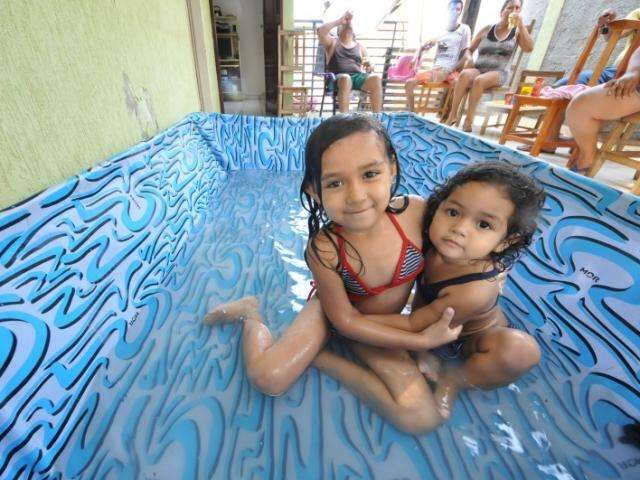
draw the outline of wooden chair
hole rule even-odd
[[[421,115],[428,113],[436,113],[441,118],[444,116],[447,103],[449,101],[452,91],[448,82],[443,81],[441,82],[429,82],[418,84],[416,88],[419,92],[414,98],[414,112]]]
[[[385,55],[385,59],[382,79],[383,87],[383,109],[385,112],[398,111],[407,111],[406,105],[405,80],[396,80],[390,79],[388,70],[390,66],[396,64],[399,59],[404,56],[415,56],[415,49],[387,48]]]
[[[450,85],[446,82],[430,82],[416,85],[414,92],[414,113],[423,114],[433,112],[440,115],[444,108]],[[405,88],[406,80],[394,80],[388,79],[386,69],[383,75],[383,101],[384,111],[407,111],[407,102]],[[401,57],[407,55],[414,56],[416,52],[415,49],[388,49],[385,60],[385,64],[389,65],[395,62]],[[435,47],[421,57],[420,61],[420,65],[417,71],[428,70],[432,67],[434,60]]]
[[[514,51],[511,63],[509,69],[509,78],[505,85],[488,89],[484,91],[483,96],[489,96],[488,102],[494,102],[499,99],[503,99],[505,94],[509,93],[512,89],[518,74],[524,53],[522,49],[518,46]],[[457,113],[457,121],[455,124],[458,128],[462,119],[462,114],[468,99],[469,91],[467,91],[461,101],[459,106],[459,110]],[[443,116],[448,114],[451,108],[452,94],[448,98],[448,102],[443,111]],[[526,27],[529,33],[532,33],[535,24],[535,20],[532,20]],[[476,114],[481,115],[481,110]],[[483,101],[481,105],[486,104]]]
[[[492,100],[484,103],[485,110],[484,115],[484,121],[480,131],[480,135],[484,135],[488,127],[496,127],[503,126],[502,117],[507,117],[513,107],[511,103],[507,104],[504,99]],[[523,87],[533,87],[537,78],[541,77],[550,80],[549,84],[561,79],[565,72],[555,71],[522,70],[518,81],[513,91],[513,95],[521,92]],[[546,110],[542,107],[538,106],[529,106],[520,110],[524,116],[536,116],[539,120],[534,128],[539,128],[540,116]],[[497,115],[496,123],[489,125],[490,117],[495,114]]]
[[[537,156],[543,148],[548,149],[554,149],[560,147],[567,147],[573,150],[571,163],[577,154],[577,146],[573,138],[553,138],[553,126],[560,121],[559,117],[564,115],[570,100],[546,98],[518,95],[514,95],[512,108],[500,138],[500,144],[504,144],[508,140],[531,145],[530,155]],[[610,36],[594,70],[588,86],[594,86],[605,67],[622,33],[627,30],[640,30],[640,21],[628,20],[616,20],[609,23]],[[545,108],[545,112],[541,116],[541,121],[537,130],[528,132],[516,132],[516,126],[525,109],[532,106]],[[600,33],[597,25],[588,40],[586,46],[573,69],[568,82],[569,86],[575,84],[579,74],[583,70],[588,59],[593,51]],[[630,56],[635,48],[630,48],[617,70],[616,77],[620,75],[625,70]],[[640,34],[636,42],[636,45],[640,40]]]
[[[414,89],[414,112],[421,115],[429,113],[435,113],[442,119],[451,94],[451,84],[445,81],[420,82]],[[426,55],[421,58],[421,62],[419,70],[428,70],[433,68],[437,46],[435,46]]]
[[[278,107],[277,116],[294,115],[305,116],[311,109],[311,104],[307,87],[296,87],[284,85],[284,76],[287,74],[293,75],[294,72],[304,72],[304,54],[306,47],[306,33],[303,29],[287,30],[278,27]]]
[[[602,166],[605,161],[611,161],[635,169],[634,183],[630,191],[636,195],[640,195],[640,145],[638,141],[631,138],[640,124],[640,112],[623,118],[615,122],[613,128],[602,145],[598,150],[593,164],[587,175],[591,177],[595,176]]]

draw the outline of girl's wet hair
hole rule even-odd
[[[338,253],[338,244],[334,241],[333,236],[342,237],[335,229],[336,225],[327,216],[322,204],[322,190],[321,186],[322,168],[322,157],[326,150],[336,142],[353,134],[371,132],[375,133],[382,144],[388,160],[396,164],[397,174],[391,188],[391,199],[395,196],[400,184],[400,168],[396,152],[386,129],[376,118],[370,115],[356,114],[340,114],[326,119],[312,132],[307,141],[305,151],[305,173],[300,189],[300,197],[303,208],[309,212],[308,224],[309,238],[309,243],[316,257],[322,261],[317,247],[316,236],[323,229],[333,234],[327,236]],[[404,204],[399,208],[388,206],[387,211],[397,214],[405,210],[409,200],[405,198]],[[318,203],[306,190],[313,190],[319,199]]]
[[[522,253],[524,249],[530,245],[537,226],[537,218],[544,203],[545,195],[543,188],[537,181],[517,168],[505,162],[499,161],[473,164],[460,170],[443,185],[436,188],[428,200],[423,224],[424,250],[426,252],[433,247],[428,235],[429,229],[439,205],[449,197],[455,189],[470,182],[479,182],[488,184],[498,187],[504,191],[514,206],[514,211],[509,220],[507,228],[506,239],[510,242],[508,247],[501,252],[491,252],[490,257],[495,267],[501,271],[505,271],[511,267]]]

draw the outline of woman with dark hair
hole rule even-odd
[[[452,125],[458,122],[458,112],[465,93],[469,90],[469,99],[467,113],[463,127],[464,131],[471,132],[476,109],[481,97],[485,90],[503,85],[507,82],[509,77],[508,66],[514,51],[518,45],[526,52],[532,51],[534,43],[532,38],[524,24],[520,13],[523,0],[506,0],[502,6],[500,14],[500,21],[496,24],[485,27],[477,33],[472,42],[470,48],[471,53],[478,51],[478,55],[473,67],[466,68],[462,71],[455,84],[451,109],[448,117],[444,123]]]

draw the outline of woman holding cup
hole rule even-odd
[[[467,114],[463,126],[464,131],[471,132],[476,109],[482,94],[486,89],[504,85],[508,79],[508,64],[517,46],[521,47],[525,52],[530,52],[533,48],[533,39],[524,24],[520,13],[522,5],[522,0],[506,0],[502,6],[500,13],[500,20],[497,24],[486,26],[477,33],[472,42],[470,48],[471,53],[478,51],[478,56],[473,66],[463,69],[454,87],[451,110],[445,124],[452,125],[457,123],[460,104],[466,92],[470,90]]]

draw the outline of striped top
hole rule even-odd
[[[506,37],[502,41],[497,38],[495,33],[496,25],[493,25],[485,37],[481,41],[478,47],[478,56],[475,62],[475,68],[484,73],[491,71],[505,71],[510,60],[517,46],[516,28],[511,29]]]
[[[402,246],[399,258],[391,282],[385,285],[374,287],[369,287],[351,266],[347,257],[344,245],[344,239],[338,235],[338,241],[340,264],[340,268],[339,272],[350,300],[355,302],[377,295],[389,289],[414,280],[424,270],[424,259],[421,251],[406,235],[399,224],[394,214],[386,213],[395,227],[402,240]],[[336,230],[340,233],[340,227]]]

